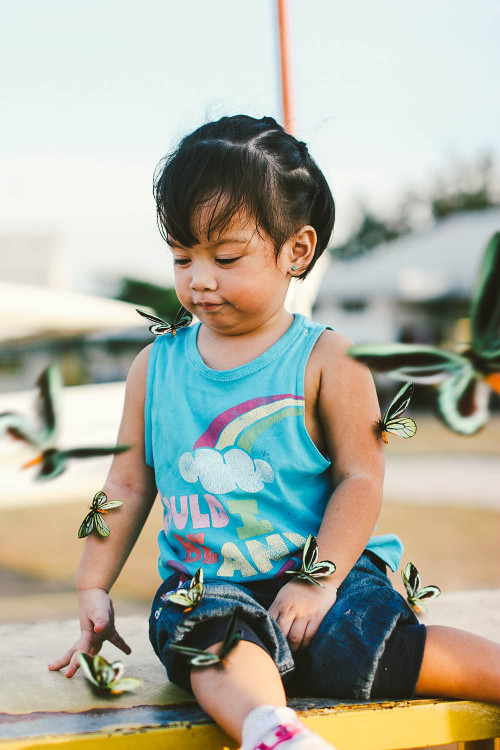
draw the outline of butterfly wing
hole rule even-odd
[[[392,401],[385,413],[383,422],[387,424],[389,420],[392,420],[402,415],[406,410],[413,395],[414,387],[412,382],[408,382],[401,388]]]
[[[181,306],[176,315],[173,326],[174,329],[185,327],[189,326],[193,318],[193,314],[186,309],[185,307]]]
[[[401,571],[402,578],[408,597],[409,598],[413,597],[415,593],[420,587],[420,576],[417,569],[412,562],[408,562],[404,571]]]
[[[464,435],[472,435],[479,431],[486,423],[489,415],[488,404],[490,392],[486,384],[478,380],[472,367],[468,366],[466,370],[441,384],[438,391],[438,407],[441,418],[446,425],[455,432]]]
[[[188,591],[184,589],[180,589],[176,592],[175,592],[168,597],[168,601],[179,605],[184,607],[191,606],[192,602],[188,595]]]
[[[309,570],[317,562],[319,554],[317,542],[314,536],[311,533],[307,538],[303,549],[302,560],[302,565],[304,570]]]
[[[112,695],[119,695],[125,692],[129,692],[134,690],[138,687],[142,685],[142,681],[136,678],[127,677],[122,679],[116,680],[109,684],[109,689]]]
[[[79,652],[78,655],[79,662],[83,673],[87,680],[89,680],[95,687],[100,687],[100,684],[98,680],[94,664],[94,658],[88,654],[83,652]]]
[[[55,366],[50,366],[42,372],[37,381],[38,393],[36,404],[36,410],[42,426],[41,434],[45,445],[53,445],[56,439],[58,430],[58,413],[57,415],[59,397],[62,389],[62,379],[59,369]]]
[[[108,537],[110,534],[110,528],[104,519],[101,513],[97,511],[92,511],[94,514],[94,522],[96,530],[100,536],[104,537]]]
[[[385,431],[403,438],[410,438],[414,436],[417,430],[417,425],[411,418],[407,418],[392,419],[387,421],[385,425]]]
[[[95,516],[99,514],[95,511],[91,510],[85,517],[79,529],[78,534],[78,538],[83,538],[89,535],[92,531],[94,527],[95,520]]]
[[[418,591],[415,598],[419,600],[433,598],[438,597],[441,593],[441,589],[433,584],[428,586],[424,587]]]
[[[100,501],[99,506],[98,506],[100,510],[107,510],[115,508],[120,506],[123,505],[123,501],[119,500],[105,500],[101,502]]]
[[[66,450],[59,451],[60,455],[67,459],[75,459],[73,458],[81,459],[122,453],[130,450],[131,445],[120,444],[115,446],[103,446],[74,448]]]
[[[28,419],[21,415],[15,412],[2,412],[0,415],[0,433],[5,432],[15,439],[19,439],[36,447],[41,448],[43,444],[43,436],[33,423]]]
[[[336,567],[334,563],[327,560],[323,560],[312,567],[309,571],[310,574],[314,576],[327,576],[332,574],[336,571]]]
[[[220,660],[219,656],[215,654],[195,648],[183,646],[178,644],[173,644],[168,647],[190,658],[190,663],[194,666],[209,666],[218,663]]]
[[[309,581],[307,582],[312,583],[320,587],[324,588],[324,586],[309,573],[304,571],[297,571],[299,572],[295,572],[296,577],[302,580]],[[293,574],[292,570],[289,572]]]
[[[490,239],[486,248],[478,274],[471,304],[471,323],[472,345],[474,351],[480,355],[500,349],[500,232],[496,232]]]
[[[217,654],[213,654],[209,652],[205,652],[190,659],[191,665],[197,667],[205,667],[212,666],[221,662],[220,658]]]
[[[136,308],[136,310],[139,314],[153,323],[153,325],[149,327],[150,332],[156,335],[161,335],[172,331],[173,330],[172,326],[162,319],[156,316],[150,314]]]
[[[458,354],[431,347],[396,343],[387,344],[355,346],[348,349],[348,354],[355,359],[362,362],[372,369],[378,372],[384,372],[399,380],[412,381],[425,384],[439,382],[461,371],[470,364],[466,358]]]
[[[228,622],[224,638],[218,653],[220,660],[223,660],[229,653],[232,650],[236,647],[240,640],[242,635],[241,631],[234,632],[240,611],[240,607],[236,607],[233,612]]]

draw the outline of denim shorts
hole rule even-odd
[[[170,680],[190,692],[190,666],[187,658],[168,647],[175,642],[203,649],[222,640],[229,618],[237,605],[240,611],[237,629],[242,630],[242,638],[256,643],[268,652],[277,666],[289,695],[358,700],[377,699],[407,699],[413,697],[422,661],[426,631],[400,594],[394,590],[386,574],[385,564],[373,553],[365,551],[339,588],[336,602],[326,615],[308,648],[292,653],[280,627],[267,611],[281,587],[291,580],[288,576],[243,584],[210,579],[206,581],[204,595],[199,605],[187,613],[182,607],[165,600],[165,594],[177,588],[180,574],[176,573],[164,581],[155,595],[150,618],[150,639],[156,653],[166,668]]]

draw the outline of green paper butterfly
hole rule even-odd
[[[207,667],[217,665],[224,665],[225,660],[228,655],[238,644],[242,635],[241,631],[234,632],[239,613],[239,607],[236,607],[231,616],[227,626],[223,641],[217,653],[212,653],[207,651],[175,644],[171,645],[170,648],[186,656],[190,657],[190,664],[195,667]]]
[[[118,695],[124,692],[131,691],[135,689],[142,684],[140,680],[136,678],[120,678],[124,670],[124,666],[122,662],[117,661],[112,663],[107,662],[102,656],[98,655],[92,656],[83,652],[79,652],[78,656],[82,671],[86,678],[95,688],[101,692]]]
[[[192,321],[193,317],[192,313],[182,306],[177,313],[173,324],[169,324],[162,319],[138,309],[135,309],[139,314],[153,323],[153,325],[149,327],[150,332],[156,335],[161,335],[171,333],[175,336],[177,329],[189,326]]]
[[[122,500],[108,500],[105,492],[99,491],[95,495],[90,506],[90,511],[86,516],[80,526],[78,533],[78,538],[83,538],[89,535],[95,527],[99,535],[103,537],[108,537],[110,533],[110,528],[102,516],[110,510],[123,504]]]
[[[79,459],[121,453],[130,449],[129,445],[118,445],[111,447],[90,447],[63,449],[55,448],[58,432],[58,402],[60,393],[62,389],[62,380],[58,367],[52,366],[43,371],[37,381],[38,393],[36,404],[37,420],[35,421],[15,412],[4,412],[0,414],[0,432],[5,431],[12,437],[23,441],[35,447],[39,453],[37,457],[26,464],[23,468],[29,468],[39,464],[39,469],[36,480],[46,480],[54,478],[65,472],[67,461],[71,459]]]
[[[383,418],[378,420],[375,424],[375,429],[378,437],[382,437],[386,445],[388,442],[387,433],[394,434],[404,438],[410,438],[415,435],[417,428],[416,423],[410,418],[401,417],[408,406],[414,391],[413,383],[410,382],[403,386],[392,401],[385,413]]]
[[[303,549],[302,560],[302,564],[300,570],[286,571],[286,574],[291,575],[303,580],[306,580],[321,587],[325,587],[315,578],[331,575],[337,569],[333,562],[326,560],[318,562],[319,553],[317,542],[314,536],[311,533],[307,538]]]
[[[167,600],[186,608],[185,611],[188,612],[199,604],[203,596],[204,591],[203,576],[203,569],[199,568],[195,573],[191,581],[188,589],[179,589],[169,596]]]
[[[484,426],[488,418],[489,387],[500,394],[500,232],[493,235],[486,248],[477,278],[470,309],[471,331],[471,343],[460,353],[445,351],[434,347],[400,344],[363,345],[350,348],[348,352],[353,358],[362,362],[378,372],[384,372],[399,380],[410,380],[422,384],[438,383],[438,407],[443,422],[455,432],[471,436]]]
[[[406,590],[408,603],[417,614],[421,614],[428,610],[422,600],[427,599],[434,598],[440,595],[441,591],[439,587],[432,585],[421,588],[421,582],[420,575],[413,563],[409,562],[406,566],[405,571],[401,571],[402,579]]]

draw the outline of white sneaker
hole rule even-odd
[[[255,733],[257,729],[255,725],[248,728],[253,736],[253,744],[243,743],[242,749],[255,750],[336,750],[333,746],[303,725],[294,711],[287,707],[269,707],[267,716],[262,714],[264,707],[258,709],[260,730],[259,735],[260,740],[255,744]],[[243,729],[247,734],[247,726]],[[276,720],[280,722],[276,725]]]

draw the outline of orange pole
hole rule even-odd
[[[291,88],[290,59],[288,37],[288,4],[287,0],[278,0],[278,8],[280,43],[281,77],[282,87],[282,102],[284,122],[284,127],[289,133],[293,133],[295,116],[294,115]]]

